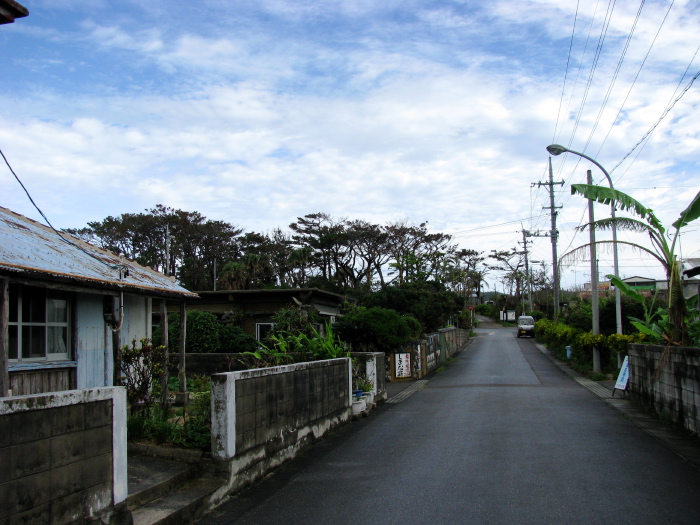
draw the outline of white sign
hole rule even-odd
[[[394,353],[395,363],[395,376],[398,378],[406,378],[411,377],[410,353]]]
[[[624,359],[617,381],[615,385],[615,390],[620,390],[625,391],[626,389],[629,377],[629,370],[628,355]]]

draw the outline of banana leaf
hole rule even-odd
[[[698,192],[693,200],[687,208],[681,213],[679,218],[672,225],[678,230],[684,226],[700,217],[700,192]]]
[[[635,199],[628,195],[620,191],[608,187],[584,184],[572,184],[571,189],[572,195],[578,194],[588,199],[597,201],[603,204],[612,204],[621,209],[633,212],[650,223],[653,227],[663,231],[663,227],[651,210]]]

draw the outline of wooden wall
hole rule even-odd
[[[50,369],[10,372],[10,386],[13,396],[20,396],[67,390],[72,390],[76,388],[76,373],[75,368],[59,368],[57,369]]]

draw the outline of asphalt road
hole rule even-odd
[[[477,337],[446,370],[430,378],[429,385],[398,404],[384,404],[366,418],[345,427],[312,448],[308,453],[273,473],[267,480],[235,497],[201,520],[201,524],[411,524],[438,523],[493,524],[700,524],[700,472],[561,371],[526,338],[515,338],[514,329],[480,328]]]

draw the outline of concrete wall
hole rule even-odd
[[[659,415],[670,418],[673,422],[700,436],[700,418],[698,412],[700,405],[700,348],[671,347],[662,365],[662,370],[657,381],[652,381],[652,377],[662,359],[665,346],[634,344],[628,346],[630,372],[628,390],[631,398],[644,406],[650,407]]]
[[[419,379],[446,363],[448,359],[461,350],[469,342],[469,331],[456,328],[447,328],[424,336],[423,339],[412,342],[406,349],[387,355],[387,369],[389,380],[395,381]],[[410,353],[409,361],[411,366],[410,377],[401,378],[397,376],[396,370],[397,358],[396,354],[405,354]]]
[[[220,491],[222,497],[255,481],[277,466],[292,458],[302,449],[310,445],[328,431],[351,419],[351,366],[349,358],[344,358],[212,375],[212,456],[220,461],[223,468],[227,469],[229,481]]]
[[[130,517],[124,503],[127,495],[126,420],[126,393],[124,387],[69,391],[46,395],[0,398],[0,525],[15,523],[46,523],[57,524],[101,522],[108,523],[127,523]]]

